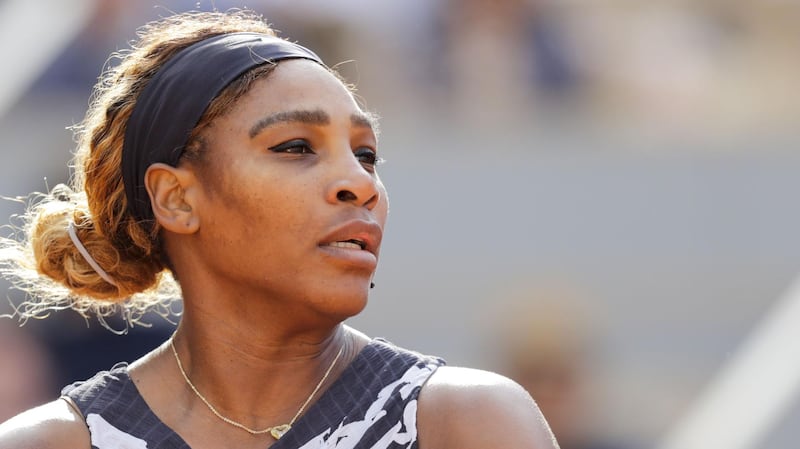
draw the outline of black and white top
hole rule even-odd
[[[416,409],[420,389],[437,368],[444,364],[443,360],[399,348],[383,340],[374,339],[363,349],[328,390],[298,419],[284,436],[272,445],[271,449],[417,449]],[[126,364],[119,364],[109,371],[100,372],[88,381],[75,383],[63,389],[62,394],[72,400],[83,414],[90,432],[92,449],[189,449],[182,438],[160,420],[147,405],[129,376]]]

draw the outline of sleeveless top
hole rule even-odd
[[[359,353],[342,374],[294,424],[291,429],[272,445],[270,449],[417,449],[416,409],[419,392],[426,381],[445,361],[399,348],[381,339],[374,339]],[[122,363],[83,382],[77,382],[63,389],[61,393],[75,403],[85,418],[90,433],[92,449],[190,449],[181,437],[160,420],[147,405],[128,374],[127,364]]]

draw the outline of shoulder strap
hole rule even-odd
[[[437,368],[444,363],[441,359],[426,356],[399,348],[383,340],[373,340],[346,369],[337,381],[272,449],[315,449],[321,447],[335,447],[387,449],[416,448],[416,405],[420,389]]]
[[[121,447],[128,449],[157,449],[161,448],[180,449],[190,449],[181,438],[158,419],[141,396],[128,374],[126,364],[119,364],[110,370],[101,372],[85,382],[77,382],[62,389],[62,397],[69,402],[73,403],[84,417],[91,436],[92,447],[96,449],[117,449]]]

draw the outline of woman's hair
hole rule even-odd
[[[169,271],[169,261],[163,252],[157,223],[137,222],[129,212],[121,168],[123,142],[127,122],[141,91],[157,70],[178,51],[208,37],[225,33],[246,31],[274,35],[273,29],[259,16],[249,11],[185,13],[147,24],[138,31],[139,40],[129,50],[112,55],[118,63],[104,72],[94,89],[89,109],[82,123],[74,128],[78,144],[72,165],[74,172],[69,186],[59,184],[50,192],[31,197],[26,211],[13,228],[16,235],[0,239],[0,271],[19,289],[26,293],[26,299],[15,307],[15,315],[22,321],[46,316],[50,311],[71,308],[84,315],[95,314],[103,321],[104,317],[120,312],[128,324],[136,323],[146,312],[154,311],[164,316],[170,315],[172,302],[180,298],[180,290]],[[196,161],[203,161],[202,131],[250,89],[253,81],[271,72],[274,64],[265,64],[247,72],[222,91],[210,104],[187,142],[184,157]],[[77,236],[93,259],[114,282],[107,282],[86,260],[68,234],[71,221]]]

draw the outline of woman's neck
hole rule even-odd
[[[245,432],[225,422],[211,411],[200,395],[223,416],[252,429],[263,429],[289,423],[307,400],[306,411],[320,398],[368,341],[367,337],[341,324],[334,326],[327,334],[319,333],[298,334],[290,338],[276,338],[265,332],[258,334],[235,333],[225,326],[218,329],[193,322],[185,316],[173,338],[178,361],[167,343],[155,352],[151,361],[131,365],[131,374],[148,402],[165,423],[176,429],[196,429],[198,425],[214,424],[215,430],[245,437]],[[318,391],[308,400],[318,385]],[[184,379],[183,372],[190,381]]]

